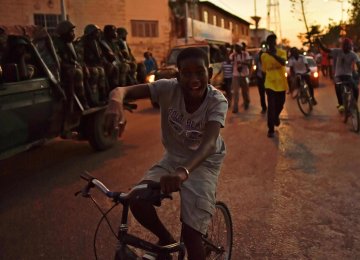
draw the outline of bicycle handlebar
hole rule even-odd
[[[111,191],[100,181],[92,176],[87,172],[82,173],[80,176],[83,180],[87,181],[87,185],[80,191],[76,192],[75,195],[76,196],[80,194],[80,192],[83,197],[89,197],[89,195],[90,189],[95,187],[108,197],[112,199],[116,202],[123,202],[128,200],[132,198],[132,197],[136,191],[149,189],[156,190],[160,191],[161,188],[160,183],[152,183],[140,184],[135,186],[128,192],[127,193],[123,192],[115,192]],[[160,193],[159,198],[163,199],[167,198],[172,199],[171,195],[167,194]]]

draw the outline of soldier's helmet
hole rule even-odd
[[[84,29],[84,35],[86,36],[91,34],[95,32],[100,30],[100,29],[97,25],[93,24],[88,24]]]
[[[28,45],[28,43],[25,39],[25,38],[21,36],[9,35],[8,38],[8,44],[11,46]]]
[[[127,35],[127,30],[125,28],[121,27],[117,29],[117,33],[120,35]]]
[[[67,21],[64,21],[60,22],[57,26],[56,31],[59,36],[69,33],[74,27],[75,29],[75,25],[74,25],[69,21],[65,20]]]

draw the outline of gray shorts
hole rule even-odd
[[[216,154],[217,158],[216,163],[206,161],[190,173],[188,180],[183,183],[180,190],[181,204],[181,221],[187,225],[205,235],[212,216],[215,209],[216,198],[215,196],[218,178],[224,154]],[[175,168],[180,164],[172,163],[166,160],[162,160],[160,163],[155,165],[147,172],[142,180],[149,180],[159,182],[162,176],[174,173]]]

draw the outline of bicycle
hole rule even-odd
[[[307,84],[302,74],[297,74],[296,77],[296,82],[298,85],[298,93],[296,97],[297,99],[297,103],[300,110],[305,116],[309,116],[312,110],[313,106],[313,100],[310,94],[309,86]]]
[[[180,235],[180,242],[164,246],[161,246],[144,240],[138,237],[128,233],[128,225],[129,205],[131,198],[137,198],[137,191],[144,190],[150,191],[153,190],[160,190],[160,183],[140,184],[132,188],[128,193],[122,192],[115,192],[111,191],[101,182],[87,173],[83,173],[80,177],[88,183],[82,190],[75,193],[75,197],[80,194],[84,197],[92,200],[102,215],[95,231],[93,243],[95,259],[97,259],[96,242],[96,236],[101,223],[105,219],[113,234],[118,239],[118,247],[115,253],[115,260],[137,260],[142,258],[135,253],[130,247],[141,249],[158,255],[162,255],[178,253],[178,260],[185,259],[186,249]],[[224,202],[216,202],[215,212],[210,223],[207,235],[202,237],[206,255],[206,259],[219,259],[230,260],[233,240],[232,222],[229,209]],[[109,198],[113,199],[114,205],[104,212],[89,192],[94,186]],[[112,226],[107,218],[107,214],[119,204],[123,207],[120,226],[117,235]],[[153,196],[150,201],[167,199],[172,199],[171,195],[158,192],[155,199]]]
[[[344,120],[343,118],[344,124],[348,122],[349,117],[351,117],[352,127],[354,132],[359,132],[360,128],[360,120],[359,111],[356,99],[355,99],[353,91],[352,83],[348,81],[342,81],[335,84],[343,90],[342,93],[343,102],[344,108]]]

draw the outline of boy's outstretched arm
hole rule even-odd
[[[119,122],[125,122],[123,103],[124,100],[129,99],[133,100],[146,98],[150,98],[150,90],[148,84],[140,84],[126,87],[118,87],[111,91],[109,95],[109,101],[108,106],[105,113],[105,117],[104,128],[105,132],[109,134],[113,132],[116,127],[118,127]]]
[[[205,159],[216,151],[216,142],[220,132],[221,124],[216,121],[208,121],[205,127],[203,139],[201,144],[196,152],[190,156],[184,164],[176,169],[175,174],[163,176],[160,181],[162,191],[165,193],[169,193],[177,191],[180,189],[180,185],[188,178],[186,170],[191,174],[193,170],[199,166]]]
[[[329,53],[331,52],[331,49],[327,48],[322,42],[319,38],[316,38],[315,43],[319,44],[318,45],[324,52]]]

